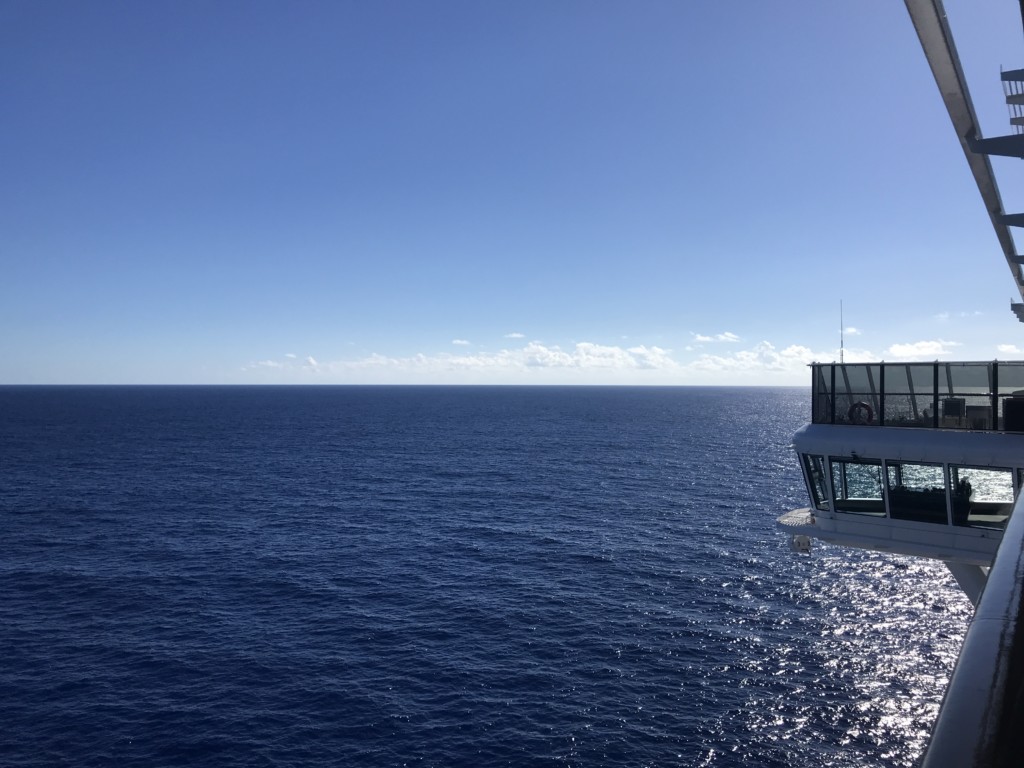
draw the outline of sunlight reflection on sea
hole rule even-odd
[[[7,650],[1,670],[0,757],[6,764],[379,765],[509,765],[911,766],[923,748],[972,609],[938,563],[816,545],[810,556],[793,555],[773,518],[807,501],[789,439],[807,415],[806,389],[384,388],[0,388],[5,557],[0,560],[0,646]]]

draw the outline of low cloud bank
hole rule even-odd
[[[927,340],[910,343],[894,344],[887,349],[885,359],[889,360],[893,359],[903,361],[934,360],[940,357],[952,354],[954,348],[961,345],[957,342],[940,340]]]
[[[691,335],[699,344],[685,346],[680,353],[654,345],[609,345],[583,341],[566,347],[537,340],[519,343],[522,333],[504,334],[506,347],[494,351],[481,348],[485,345],[463,339],[452,339],[455,350],[405,356],[372,353],[359,358],[327,362],[289,352],[276,359],[264,359],[242,366],[243,380],[276,383],[397,384],[637,384],[666,385],[809,385],[808,363],[838,361],[839,350],[815,350],[803,345],[777,346],[766,339],[746,347],[738,335],[726,332],[711,336]],[[930,361],[948,357],[964,345],[942,338],[890,344],[883,352],[864,348],[846,348],[842,354],[846,363]],[[1024,355],[1024,350],[1010,343],[998,346],[1000,355]],[[704,344],[712,341],[722,343],[713,355]],[[852,327],[849,335],[860,335]]]
[[[804,384],[807,378],[806,365],[813,360],[831,359],[831,354],[814,352],[806,347],[794,345],[779,349],[767,341],[723,355],[704,354],[682,362],[668,349],[652,345],[621,346],[581,341],[567,348],[531,340],[522,346],[491,351],[441,352],[400,357],[374,353],[357,359],[318,363],[310,356],[301,361],[293,357],[260,361],[243,367],[243,372],[266,380],[299,382],[311,380],[314,372],[318,383],[458,383],[641,384],[670,385],[701,384]]]

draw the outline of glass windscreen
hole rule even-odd
[[[880,462],[861,462],[843,459],[831,459],[832,485],[835,496],[835,509],[839,511],[875,515],[885,515],[881,466]]]
[[[803,459],[812,503],[817,510],[829,510],[829,505],[824,460],[822,456],[804,454]]]
[[[1012,510],[1014,501],[1012,470],[1007,469],[978,468],[950,465],[950,481],[953,523],[956,525],[992,528],[1004,528]]]
[[[946,486],[942,465],[909,463],[905,462],[887,462],[887,486],[890,518],[897,519],[942,524],[948,524]]]

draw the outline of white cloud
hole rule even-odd
[[[291,359],[296,359],[297,355],[293,353],[287,353],[286,352],[285,357]]]
[[[629,351],[617,346],[607,346],[584,342],[576,344],[575,352],[572,357],[574,365],[579,367],[602,368],[614,368],[635,367],[636,362]]]
[[[804,384],[807,379],[808,362],[834,360],[837,352],[816,352],[802,345],[778,347],[767,341],[719,355],[703,354],[688,362],[676,358],[671,350],[652,345],[611,345],[582,341],[564,347],[535,340],[495,351],[461,348],[457,351],[397,356],[375,353],[356,359],[319,362],[312,357],[262,361],[246,367],[251,376],[261,369],[266,381],[298,383],[315,380],[322,382],[381,384],[393,383],[648,384],[671,385],[700,384]],[[875,354],[847,349],[846,361],[878,360]]]
[[[696,341],[705,343],[710,342],[724,342],[735,343],[741,341],[740,337],[733,333],[729,332],[724,332],[712,336],[694,333],[692,334]]]
[[[676,368],[677,364],[671,357],[670,351],[654,346],[651,347],[641,346],[632,347],[627,350],[633,356],[639,368],[651,370],[670,370]]]
[[[979,317],[984,315],[984,312],[978,310],[966,311],[962,310],[954,313],[947,311],[942,312],[935,315],[932,317],[936,320],[945,322],[954,317],[959,318],[966,318]]]
[[[997,346],[998,352],[1004,354],[1024,354],[1024,351],[1013,344],[1001,344]]]
[[[843,358],[846,363],[875,363],[884,357],[873,351],[861,349],[854,349],[846,348],[843,354]],[[831,357],[818,356],[815,361],[819,362],[827,361],[831,362],[835,360],[834,352]]]
[[[845,335],[855,336],[863,334],[861,330],[855,327],[848,327],[844,329]]]
[[[371,355],[356,362],[349,364],[361,368],[386,368],[393,365],[399,361],[377,353],[372,353]],[[333,367],[338,364],[332,364]]]
[[[680,371],[681,367],[672,357],[670,351],[654,346],[636,346],[628,348],[585,342],[576,343],[570,350],[532,340],[521,348],[465,354],[442,353],[433,355],[419,354],[407,357],[389,357],[377,354],[355,361],[341,361],[330,364],[331,372],[340,376],[364,378],[374,372],[377,378],[397,378],[401,376],[418,380],[454,380],[467,375],[476,380],[505,379],[526,382],[539,380],[587,382],[587,374],[608,376],[617,381],[623,376],[646,376]]]
[[[513,339],[519,339],[526,338],[524,334],[517,332],[512,332],[504,335],[504,338]]]
[[[780,349],[766,339],[747,349],[743,349],[721,355],[704,354],[682,367],[682,383],[769,385],[773,384],[794,385],[805,385],[809,380],[808,364],[815,362],[838,361],[839,350],[816,351],[802,345],[790,345]],[[845,349],[844,360],[848,363],[877,362],[879,357],[874,351],[861,349]]]
[[[463,339],[453,339],[451,343],[458,346],[470,346],[470,341]]]
[[[524,350],[524,364],[531,367],[573,367],[573,357],[556,346],[549,348],[537,342],[530,342]]]
[[[932,360],[941,356],[952,354],[952,348],[960,346],[959,342],[940,340],[926,340],[902,344],[893,344],[886,352],[886,359],[911,360],[927,359]]]
[[[766,372],[795,374],[804,370],[808,364],[816,360],[829,359],[832,355],[828,353],[816,353],[804,346],[792,345],[780,350],[768,341],[761,341],[751,349],[739,351],[726,356],[704,354],[686,367],[704,373],[762,373]]]

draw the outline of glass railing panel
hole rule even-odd
[[[1011,362],[998,362],[998,391],[1001,396],[1010,396],[1017,392],[1024,396],[1024,362],[1016,361]]]
[[[884,399],[884,426],[903,427],[916,427],[929,428],[934,426],[933,409],[933,399],[930,394],[891,394],[887,388]]]
[[[812,386],[812,423],[831,423],[832,419],[831,379],[832,371],[832,365],[813,365],[812,370],[813,381]]]
[[[841,364],[836,367],[835,387],[838,392],[846,390],[853,392],[878,392],[880,387],[880,366],[876,364]]]
[[[992,390],[992,364],[980,363],[942,363],[939,369],[939,392],[948,396],[953,396],[963,394],[990,394]]]
[[[836,407],[835,424],[868,425],[878,425],[878,408],[879,398],[871,393],[861,392],[846,393],[840,390],[835,399]]]
[[[940,398],[940,415],[939,426],[948,429],[993,430],[991,396],[984,394],[978,395],[965,395]]]
[[[999,399],[999,428],[1005,431],[1016,432],[1024,432],[1024,397],[1015,397],[1014,396]]]
[[[915,394],[930,400],[934,387],[934,364],[929,363],[925,364],[885,364],[885,394]]]
[[[1024,360],[1002,363],[905,363],[873,364],[813,364],[812,369],[812,422],[818,423],[977,430],[996,430],[1024,432]]]
[[[881,404],[880,393],[880,365],[836,365],[835,384],[835,423],[864,425],[877,424]]]
[[[933,427],[935,423],[935,403],[934,390],[935,368],[934,364],[884,364],[884,425],[900,427]]]
[[[1017,361],[1012,362],[1001,362],[997,364],[998,394],[998,428],[1007,431],[1024,432],[1024,363]]]

